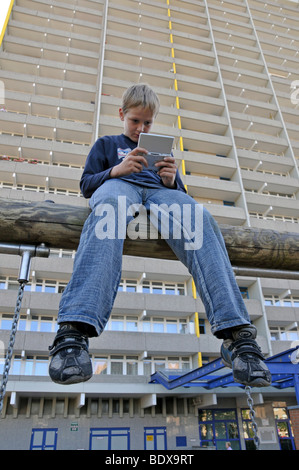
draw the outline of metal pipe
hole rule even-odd
[[[241,276],[270,278],[283,279],[295,280],[299,280],[299,271],[290,271],[275,269],[267,269],[251,268],[243,267],[245,268],[237,267],[233,267],[233,270],[236,276]]]
[[[29,282],[30,270],[32,254],[30,250],[28,250],[23,252],[19,271],[18,282],[21,283],[25,283]]]
[[[43,257],[48,257],[50,252],[50,250],[45,244],[37,245],[18,244],[12,243],[0,243],[0,253],[3,254],[21,255],[26,251],[30,252],[32,256]]]
[[[5,254],[19,255],[22,256],[19,272],[18,279],[19,283],[25,283],[29,282],[30,269],[32,257],[49,257],[50,249],[43,244],[39,245],[22,245],[6,243],[0,243],[0,253]]]

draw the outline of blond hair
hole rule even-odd
[[[128,112],[130,108],[140,106],[151,111],[155,117],[158,113],[160,104],[159,99],[155,92],[146,84],[140,84],[133,85],[127,89],[123,95],[122,100],[122,108],[124,115]]]

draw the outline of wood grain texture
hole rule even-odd
[[[0,242],[37,244],[44,243],[52,248],[76,249],[78,245],[84,223],[90,213],[90,209],[48,202],[35,203],[13,200],[0,199]],[[262,229],[235,226],[219,225],[224,238],[231,264],[236,266],[297,271],[299,267],[299,234]],[[161,239],[148,239],[149,225],[145,217],[138,227],[138,233],[142,238],[131,240],[134,229],[124,242],[124,254],[128,255],[167,259],[176,259],[176,257],[165,241]]]

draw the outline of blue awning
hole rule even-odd
[[[221,357],[201,367],[185,373],[171,370],[161,370],[151,375],[150,383],[162,384],[166,389],[171,390],[180,387],[200,387],[211,390],[221,386],[223,388],[231,386],[245,388],[245,386],[234,381],[231,370],[224,366]],[[294,386],[298,405],[299,403],[299,345],[298,347],[290,349],[268,358],[265,361],[272,375],[272,382],[271,386],[278,389],[284,389]]]

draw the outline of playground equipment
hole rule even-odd
[[[0,253],[20,255],[21,261],[18,279],[19,286],[12,328],[8,345],[0,393],[0,414],[2,409],[9,372],[25,284],[29,281],[31,259],[34,257],[49,257],[50,248],[77,249],[83,225],[90,212],[90,208],[81,208],[58,204],[47,201],[40,203],[33,203],[0,199]],[[240,227],[220,225],[230,260],[236,275],[293,279],[299,279],[299,234],[247,227]],[[220,358],[210,363],[185,374],[175,375],[160,371],[151,376],[151,383],[160,383],[169,390],[178,387],[203,387],[209,389],[234,386],[245,388],[248,400],[255,437],[256,449],[259,445],[250,388],[234,383],[231,372],[228,373]],[[138,217],[138,237],[128,235],[124,245],[124,255],[142,256],[176,260],[175,255],[161,236],[151,240],[149,223],[146,217]],[[294,386],[298,405],[299,403],[299,351],[297,347],[271,357],[266,360],[272,376],[272,386],[281,389]]]

